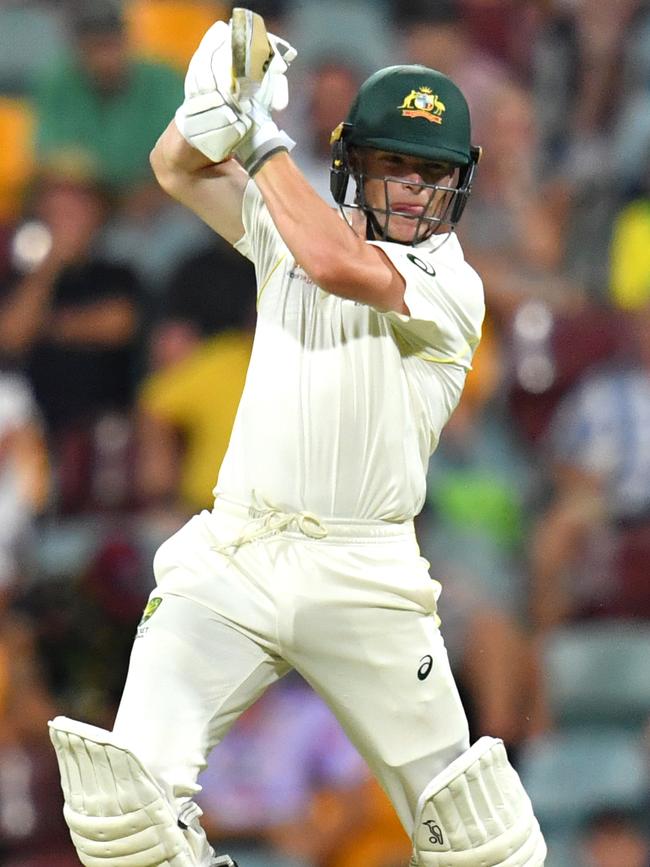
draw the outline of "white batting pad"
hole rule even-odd
[[[529,799],[516,772],[509,762],[502,740],[483,737],[431,781],[420,798],[415,821],[413,867],[542,867],[546,856],[546,846]]]
[[[198,862],[193,855],[170,805],[159,786],[139,761],[129,750],[117,743],[110,732],[59,715],[49,723],[50,736],[57,754],[65,803],[64,815],[80,860],[87,867],[197,867]]]

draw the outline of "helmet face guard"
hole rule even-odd
[[[417,65],[387,67],[375,73],[361,87],[346,119],[331,133],[332,157],[329,188],[339,208],[355,208],[365,212],[369,236],[390,240],[390,222],[392,217],[409,218],[406,214],[390,209],[389,185],[403,183],[404,179],[388,175],[378,179],[384,182],[384,207],[371,206],[366,197],[366,181],[373,179],[365,170],[364,155],[371,149],[447,164],[451,167],[454,180],[420,184],[422,189],[431,190],[422,213],[412,216],[414,231],[412,240],[403,243],[416,244],[440,230],[449,231],[456,226],[465,208],[482,150],[470,144],[470,124],[469,111],[464,96],[454,83],[441,72]],[[353,197],[347,199],[350,178],[354,179],[356,187]]]
[[[366,173],[363,156],[356,148],[349,148],[346,143],[346,124],[341,124],[332,137],[339,136],[333,142],[330,175],[330,190],[334,199],[341,209],[350,208],[363,211],[367,219],[369,237],[384,240],[392,240],[390,232],[390,221],[392,216],[413,220],[414,230],[412,240],[400,243],[418,244],[440,230],[447,231],[454,229],[461,217],[471,192],[472,183],[481,153],[480,147],[470,147],[470,162],[463,166],[449,164],[456,178],[454,183],[421,183],[417,185],[420,189],[429,191],[421,213],[411,216],[390,208],[389,184],[404,184],[403,178],[387,175],[377,176]],[[365,186],[366,180],[379,180],[383,182],[385,207],[371,206],[366,197]],[[351,177],[357,185],[352,198],[347,199]],[[410,180],[409,186],[415,186]]]

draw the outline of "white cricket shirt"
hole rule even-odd
[[[255,264],[258,287],[258,320],[247,378],[228,447],[214,492],[244,503],[265,502],[288,511],[309,511],[324,519],[406,521],[419,512],[424,502],[427,465],[443,427],[457,403],[480,335],[485,306],[481,279],[465,261],[457,237],[452,233],[442,244],[440,235],[415,247],[376,241],[406,280],[405,300],[411,315],[377,311],[372,307],[327,293],[314,284],[297,263],[278,233],[254,182],[246,187],[243,205],[245,236],[234,246]]]

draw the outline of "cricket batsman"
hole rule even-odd
[[[61,770],[65,817],[81,861],[87,867],[233,867],[233,859],[213,852],[200,825],[197,777],[230,726],[264,691],[293,667],[323,696],[389,796],[413,844],[411,867],[541,867],[547,850],[530,802],[499,738],[483,737],[470,747],[466,717],[452,676],[436,612],[440,588],[419,552],[412,520],[424,503],[427,462],[461,393],[480,334],[484,311],[482,282],[465,260],[454,230],[466,206],[481,150],[471,145],[469,112],[464,96],[449,78],[424,66],[393,66],[377,71],[362,85],[347,117],[332,134],[331,193],[338,208],[330,208],[309,185],[289,156],[294,143],[271,117],[288,103],[286,71],[296,52],[247,9],[234,9],[229,23],[217,22],[207,31],[187,69],[184,102],[152,151],[151,161],[159,184],[256,265],[258,320],[248,375],[229,445],[215,488],[215,507],[196,516],[160,547],[153,562],[156,582],[135,639],[127,681],[112,733],[60,716],[49,723]]]

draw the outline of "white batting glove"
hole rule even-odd
[[[268,110],[254,99],[244,104],[246,111],[246,116],[252,123],[251,130],[234,149],[234,153],[251,177],[255,175],[265,161],[278,151],[291,151],[296,144],[284,131],[280,129],[272,119]]]
[[[285,109],[288,103],[288,87],[286,71],[298,52],[287,42],[266,31],[262,17],[248,10],[234,8],[231,23],[233,73],[237,83],[236,88],[242,111],[252,123],[250,131],[235,148],[235,154],[251,176],[257,172],[265,160],[279,150],[291,150],[296,144],[287,134],[279,129],[271,117],[271,111]]]
[[[190,62],[185,79],[185,98],[175,115],[175,121],[179,130],[188,143],[217,163],[231,156],[233,150],[251,129],[254,123],[241,110],[233,91],[231,37],[229,25],[222,21],[218,21],[208,29]]]

